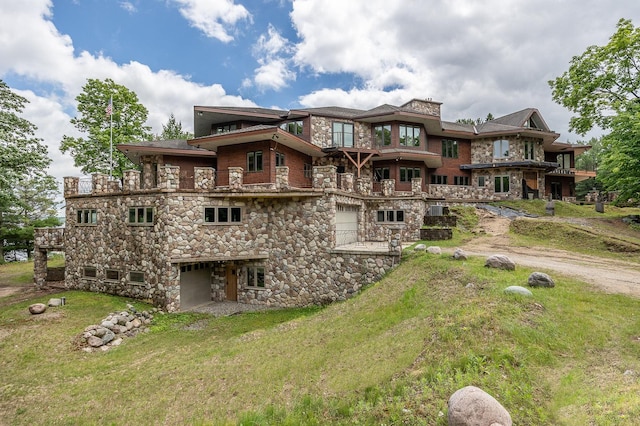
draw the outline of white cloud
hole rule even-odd
[[[285,38],[270,24],[266,33],[260,36],[253,48],[253,54],[260,66],[254,70],[255,74],[253,83],[262,90],[270,89],[279,90],[287,86],[289,82],[296,80],[296,73],[290,67],[290,61],[289,57],[292,51],[292,47],[289,41]],[[244,88],[248,86],[248,84],[243,83]]]
[[[240,20],[251,20],[251,15],[244,6],[235,4],[233,0],[219,0],[215,1],[207,0],[173,0],[182,7],[178,8],[183,17],[189,21],[192,26],[200,30],[208,37],[217,39],[223,42],[229,42],[233,40],[233,36],[230,35],[227,27],[232,29]]]
[[[120,3],[120,7],[121,7],[125,10],[130,13],[135,13],[137,10],[136,6],[132,3],[128,1],[121,1]]]

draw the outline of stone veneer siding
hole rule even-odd
[[[371,241],[386,241],[394,234],[399,233],[402,242],[419,240],[419,230],[423,223],[423,219],[425,215],[427,207],[426,201],[421,198],[410,198],[388,199],[379,198],[365,201],[367,208],[366,218],[365,219],[368,225],[366,231],[366,240]],[[400,210],[404,211],[404,222],[377,222],[377,210],[392,210],[396,211]]]
[[[212,264],[211,300],[224,300],[224,264],[232,261],[238,270],[238,301],[276,306],[302,306],[345,299],[359,290],[366,284],[378,279],[396,263],[397,259],[388,253],[335,252],[335,215],[337,203],[363,205],[359,198],[325,192],[301,198],[229,198],[227,194],[169,192],[165,191],[139,193],[68,197],[66,214],[69,219],[65,233],[66,265],[66,285],[70,288],[109,293],[149,300],[171,311],[180,310],[180,265],[197,262],[208,262]],[[212,224],[204,222],[204,208],[218,206],[241,207],[243,222],[231,224]],[[155,219],[151,226],[128,224],[128,208],[144,206],[154,207]],[[265,267],[265,289],[258,289],[246,287],[246,268],[249,264]],[[98,223],[94,225],[79,225],[75,223],[76,209],[95,208],[98,212]],[[134,283],[127,279],[131,271],[145,273],[145,283]],[[112,282],[105,279],[107,269],[120,270],[120,279]],[[82,277],[84,266],[96,268],[97,278]],[[364,233],[365,221],[361,220],[361,232]]]
[[[353,120],[338,118],[333,118],[317,116],[311,116],[312,135],[311,143],[323,148],[333,147],[333,143],[332,134],[333,136],[332,125],[333,122],[351,123],[354,125],[354,147],[361,148],[371,148],[371,127],[368,123],[354,122]]]

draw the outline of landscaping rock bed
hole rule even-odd
[[[128,310],[114,313],[111,313],[98,324],[90,325],[77,337],[76,341],[78,348],[86,352],[102,351],[106,351],[115,346],[119,346],[123,341],[124,338],[133,337],[142,332],[148,332],[148,326],[153,321],[154,313],[159,312],[156,308],[151,312],[146,311],[138,312],[131,304],[127,305]]]

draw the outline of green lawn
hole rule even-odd
[[[79,292],[66,292],[67,306],[49,309],[43,316],[29,316],[26,307],[35,300],[13,304],[0,311],[0,419],[9,424],[312,424],[446,424],[446,402],[457,388],[472,384],[487,390],[508,409],[516,425],[632,425],[640,415],[640,300],[597,292],[583,283],[555,275],[556,289],[534,289],[532,298],[505,295],[502,291],[508,285],[525,284],[531,270],[519,267],[514,273],[483,268],[483,258],[462,262],[421,252],[409,254],[398,268],[351,300],[322,308],[283,310],[215,318],[200,314],[158,314],[151,332],[126,340],[124,344],[105,353],[83,353],[74,347],[74,336],[112,311],[124,309],[129,300],[113,296]]]

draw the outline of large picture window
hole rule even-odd
[[[498,140],[494,141],[494,148],[493,155],[494,159],[499,159],[508,158],[509,154],[509,141],[507,140]]]
[[[400,167],[399,172],[400,170],[400,182],[410,182],[414,178],[419,178],[421,177],[420,168],[414,168]]]
[[[494,179],[494,192],[497,193],[508,193],[509,191],[509,176],[495,176]]]
[[[391,145],[391,125],[378,125],[374,127],[374,132],[375,144],[378,146],[387,146]]]
[[[442,141],[442,157],[449,158],[458,158],[458,143],[456,140],[444,139]]]
[[[247,153],[247,172],[259,172],[263,170],[263,155],[262,151],[253,151]]]
[[[352,123],[334,122],[332,125],[332,138],[333,146],[342,147],[354,147],[354,139],[353,135],[354,131],[354,127]]]
[[[420,126],[403,125],[399,125],[399,141],[401,146],[420,146]]]

